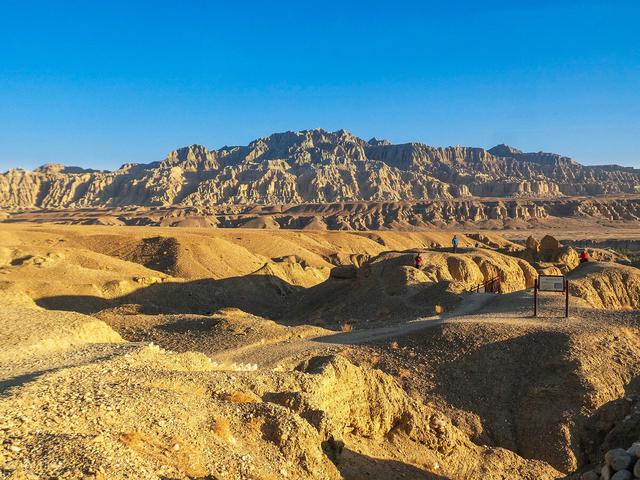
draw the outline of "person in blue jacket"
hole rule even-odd
[[[457,235],[454,235],[452,239],[453,253],[457,253],[458,245],[458,240]]]

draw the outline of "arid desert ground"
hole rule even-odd
[[[519,231],[459,233],[460,250],[451,252],[451,232],[318,231],[65,225],[21,222],[0,225],[0,325],[0,474],[2,478],[199,479],[572,479],[620,460],[604,454],[613,448],[627,448],[640,439],[640,343],[638,317],[640,306],[640,271],[622,252],[590,246],[591,262],[578,264],[578,251],[549,236],[528,239]],[[539,317],[532,317],[532,286],[539,273],[568,275],[571,316],[564,318],[564,296],[551,293],[540,294]],[[496,294],[471,291],[494,276],[502,278]],[[413,264],[419,252],[425,261],[420,269]],[[632,247],[637,239],[632,232],[625,236]]]
[[[640,1],[286,1],[6,1],[0,3],[0,480],[640,480]]]

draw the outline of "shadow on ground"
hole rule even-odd
[[[443,476],[432,473],[418,467],[398,461],[385,459],[379,459],[367,456],[345,448],[336,466],[345,480],[358,480],[399,479],[422,480],[448,480],[448,478]]]
[[[73,295],[46,297],[35,300],[38,305],[47,309],[73,311],[88,314],[93,314],[103,310],[129,306],[129,311],[147,315],[168,314],[209,314],[226,307],[234,307],[255,315],[289,324],[301,323],[336,326],[336,318],[343,322],[356,323],[397,322],[432,314],[436,304],[454,306],[459,300],[458,296],[448,292],[448,282],[416,284],[411,283],[403,273],[403,269],[414,261],[411,253],[403,252],[403,255],[378,262],[372,267],[366,266],[359,269],[351,278],[330,278],[319,284],[309,288],[293,285],[275,275],[257,274],[221,279],[202,279],[191,281],[168,281],[145,286],[125,295],[113,298],[105,298],[101,296]]]
[[[288,304],[304,289],[290,284],[275,276],[269,275],[248,275],[241,277],[235,277],[219,280],[207,279],[185,282],[168,282],[152,284],[125,295],[110,299],[95,296],[71,295],[46,297],[35,300],[38,305],[47,309],[73,311],[90,314],[127,305],[134,306],[137,313],[153,315],[160,314],[208,314],[225,307],[235,307],[252,314],[272,319],[282,318]]]

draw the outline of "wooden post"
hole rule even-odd
[[[569,318],[569,281],[565,279],[565,318]]]
[[[534,283],[534,317],[537,317],[537,305],[538,303],[537,298],[538,284],[538,280],[537,277]]]

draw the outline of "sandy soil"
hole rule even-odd
[[[450,232],[320,232],[180,229],[12,224],[0,230],[0,327],[3,333],[0,354],[0,478],[301,478],[550,479],[591,467],[602,460],[603,449],[632,444],[633,428],[624,428],[626,418],[640,417],[640,343],[636,297],[637,269],[603,261],[578,268],[568,276],[581,288],[572,290],[570,318],[564,319],[561,295],[542,294],[539,317],[532,318],[531,271],[516,254],[520,248],[488,231],[481,239],[461,235],[461,250],[449,253]],[[507,276],[499,294],[466,292],[477,281],[502,273]],[[423,253],[428,264],[422,271],[411,266],[415,253]]]

